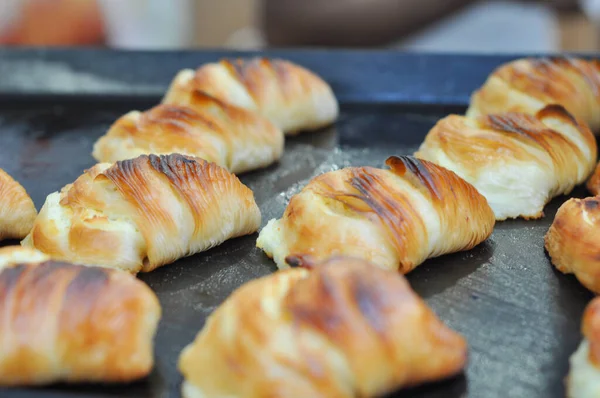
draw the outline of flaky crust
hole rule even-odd
[[[545,237],[545,247],[553,263],[557,269],[566,274],[573,274],[586,288],[600,295],[600,197],[589,197],[584,199],[570,198],[558,210],[551,226]]]
[[[38,261],[43,254],[33,253],[28,249],[17,247],[3,250],[0,254],[0,263],[5,265],[0,270],[0,367],[0,386],[42,385],[58,382],[128,382],[144,377],[149,374],[153,366],[153,340],[161,312],[157,297],[148,286],[127,273],[103,268],[82,266],[47,260]]]
[[[563,106],[578,119],[587,123],[596,134],[600,133],[600,63],[595,60],[591,61],[570,57],[543,57],[539,58],[523,58],[502,65],[493,71],[481,88],[473,93],[467,116],[474,117],[481,115],[509,112],[521,112],[534,114],[545,106],[552,104],[559,104]]]
[[[0,169],[0,240],[7,239],[21,239],[27,235],[31,229],[37,213],[34,203],[23,187],[2,169]]]
[[[412,157],[403,156],[386,159],[389,170],[370,167],[359,167],[347,168],[323,174],[313,179],[296,195],[292,197],[281,219],[270,221],[260,234],[256,245],[272,257],[280,268],[315,261],[323,260],[332,255],[350,255],[368,260],[384,268],[397,269],[403,273],[409,272],[428,258],[457,251],[470,249],[488,238],[492,232],[495,222],[494,215],[485,198],[471,185],[449,170]]]
[[[55,258],[77,263],[119,268],[133,272],[146,272],[184,257],[212,248],[231,238],[253,233],[259,228],[261,215],[251,190],[240,182],[238,178],[215,164],[201,159],[172,154],[168,155],[145,155],[113,164],[101,163],[88,170],[73,183],[48,196],[31,232],[22,243],[26,246],[33,247]]]
[[[159,105],[145,112],[131,111],[117,120],[105,135],[100,138],[94,145],[93,155],[96,160],[109,163],[134,158],[142,154],[163,154],[178,153],[198,157],[218,164],[231,172],[240,173],[270,165],[281,157],[284,147],[284,134],[268,120],[256,113],[223,102],[199,91],[192,91],[189,95],[187,106],[167,105]]]
[[[195,90],[200,90],[231,104],[257,112],[268,118],[288,135],[295,134],[305,130],[314,130],[331,124],[337,119],[339,111],[337,100],[330,86],[317,75],[305,68],[285,60],[260,58],[225,60],[203,65],[196,70],[186,69],[179,72],[171,84],[162,103],[185,105],[189,103],[189,95]]]
[[[451,115],[439,121],[428,134],[415,156],[435,163],[452,170],[474,186],[486,197],[498,220],[521,217],[532,219],[542,217],[544,207],[553,197],[570,193],[576,185],[583,183],[593,171],[597,155],[596,139],[587,126],[579,122],[560,105],[549,105],[533,115],[513,112],[483,116],[473,119],[455,115]]]
[[[194,342],[187,346],[180,355],[179,368],[184,376],[183,396],[187,398],[246,397],[299,397],[376,397],[406,387],[446,378],[461,372],[467,361],[467,345],[464,338],[444,325],[419,297],[411,289],[404,277],[395,272],[379,269],[361,260],[348,258],[332,258],[310,270],[296,268],[276,273],[247,283],[234,292],[209,318]]]

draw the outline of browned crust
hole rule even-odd
[[[263,91],[262,86],[275,83],[281,90],[280,92],[284,99],[289,99],[294,93],[289,90],[290,82],[289,84],[290,77],[294,72],[295,65],[280,59],[269,59],[263,57],[224,59],[219,62],[232,76],[248,89],[248,91],[259,104],[262,100]],[[200,67],[196,73],[196,80],[202,81],[202,70]]]
[[[169,132],[192,134],[198,124],[216,133],[223,133],[221,126],[213,119],[188,107],[165,104],[160,104],[143,113],[139,125],[139,130],[143,130],[147,125],[161,125],[169,129]]]
[[[540,158],[533,149],[545,152],[550,157],[555,170],[556,184],[572,186],[582,182],[591,173],[597,154],[596,138],[586,124],[580,122],[562,106],[554,104],[544,107],[533,116],[525,113],[511,112],[479,116],[476,120],[456,115],[451,115],[439,121],[429,133],[420,150],[414,155],[428,159],[432,150],[438,149],[458,166],[466,179],[475,178],[480,170],[494,164],[516,161],[540,163]],[[576,144],[581,140],[584,144],[582,149]],[[579,173],[580,168],[585,171],[583,176]],[[570,138],[572,133],[580,136]],[[540,166],[545,166],[545,160]]]
[[[380,178],[375,169],[365,167],[350,169],[347,183],[351,188],[347,192],[341,192],[331,185],[330,186],[325,178],[320,181],[320,194],[340,202],[346,207],[369,218],[372,222],[376,222],[389,233],[396,249],[400,254],[420,244],[421,240],[419,234],[411,233],[410,229],[425,231],[426,229],[422,219],[407,197],[396,193]],[[405,273],[415,266],[410,262],[404,262],[398,265],[400,272]],[[405,259],[406,254],[400,256]]]
[[[212,395],[226,395],[252,397],[301,395],[308,396],[380,396],[403,388],[453,376],[461,372],[468,361],[468,347],[465,339],[442,323],[420,298],[413,292],[404,277],[393,271],[386,271],[362,260],[344,257],[333,257],[326,261],[318,263],[313,270],[297,269],[286,270],[248,283],[236,290],[215,312],[195,341],[180,357],[179,367],[187,381]],[[244,334],[225,332],[224,325],[238,325],[244,329]],[[337,354],[344,363],[340,366],[334,365]],[[268,371],[274,367],[278,368],[277,374]]]
[[[587,306],[583,315],[581,328],[583,334],[589,342],[590,346],[589,359],[595,366],[600,367],[600,296],[592,300]]]
[[[554,266],[560,271],[567,274],[573,273],[576,277],[585,287],[594,292],[600,294],[600,246],[597,242],[600,238],[600,197],[589,197],[584,199],[569,199],[559,208],[552,224],[545,237],[545,247]]]
[[[68,228],[68,241],[63,243],[64,236],[57,234],[59,228],[48,215],[38,220],[26,242],[34,247],[57,258],[97,265],[120,267],[126,268],[132,272],[147,272],[196,251],[204,250],[209,244],[218,244],[213,240],[227,239],[255,232],[260,216],[252,191],[235,176],[216,164],[195,157],[178,154],[160,155],[152,154],[117,162],[113,164],[99,164],[88,170],[73,183],[63,188],[60,195],[61,217],[67,218],[64,228]],[[220,217],[227,211],[238,211],[232,230],[223,235]],[[113,219],[123,226],[127,223],[133,228],[115,230],[110,228]],[[181,214],[190,215],[185,220],[186,226],[180,226]]]
[[[487,238],[491,233],[495,221],[493,213],[486,200],[476,189],[451,171],[429,162],[408,156],[393,157],[386,161],[392,173],[372,167],[354,167],[323,174],[311,180],[299,195],[293,196],[284,213],[282,222],[298,236],[290,242],[288,264],[294,266],[310,266],[315,259],[307,255],[306,248],[316,248],[318,258],[328,252],[343,250],[335,236],[319,230],[305,221],[307,217],[319,217],[311,213],[302,195],[309,191],[320,197],[331,211],[340,212],[349,217],[363,217],[378,225],[386,232],[400,260],[398,266],[400,272],[407,273],[416,267],[415,253],[419,253],[428,238],[427,227],[412,197],[399,188],[393,176],[399,177],[410,184],[432,202],[441,219],[442,230],[450,225],[465,232],[464,250],[468,250]]]
[[[594,195],[600,195],[600,163],[598,163],[592,175],[586,184],[586,188]]]
[[[95,143],[93,154],[96,159],[103,162],[111,162],[135,157],[140,153],[168,154],[178,152],[212,161],[233,172],[239,172],[261,167],[271,163],[278,159],[283,151],[284,134],[267,119],[255,112],[229,104],[202,91],[192,89],[183,92],[168,103],[158,105],[144,112],[138,113],[131,112],[118,119],[111,127],[108,132]],[[266,158],[256,158],[244,159],[246,165],[239,169],[238,153],[248,146],[260,149],[266,153]]]
[[[577,86],[565,72],[571,72],[581,77],[594,93],[598,95],[600,84],[600,71],[595,64],[582,59],[571,57],[540,57],[525,59],[532,67],[526,70],[513,68],[514,63],[509,63],[500,67],[495,73],[502,77],[519,90],[543,100],[553,99],[558,100],[567,98],[577,92]]]
[[[0,360],[0,385],[20,385],[45,384],[60,381],[87,381],[120,382],[136,380],[149,374],[153,366],[152,338],[157,324],[147,320],[160,316],[160,307],[157,297],[144,283],[129,275],[118,271],[94,267],[88,267],[53,261],[47,261],[42,263],[18,264],[0,272],[0,316],[11,320],[0,324],[0,342],[7,345],[0,348],[4,355]],[[39,330],[44,330],[44,340],[39,337]],[[100,362],[97,356],[100,352],[103,358]],[[63,373],[59,369],[70,369]]]
[[[493,71],[482,87],[475,91],[471,99],[471,107],[467,114],[490,114],[508,112],[522,112],[533,114],[538,110],[539,105],[531,101],[536,100],[545,105],[558,104],[562,105],[579,120],[588,124],[593,131],[600,129],[600,70],[599,63],[595,61],[590,61],[580,58],[563,56],[559,57],[522,58],[502,65]]]

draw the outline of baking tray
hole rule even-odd
[[[543,237],[564,197],[558,198],[546,207],[544,218],[534,221],[510,221],[498,223],[491,238],[471,251],[430,259],[407,276],[412,286],[446,323],[468,337],[470,358],[466,373],[453,379],[397,393],[395,397],[564,397],[563,379],[568,370],[568,358],[579,343],[580,315],[593,295],[580,286],[574,278],[555,272],[543,250]],[[495,66],[521,55],[501,56],[434,55],[372,51],[305,51],[273,51],[265,55],[283,57],[313,69],[332,85],[341,104],[341,117],[334,127],[288,139],[282,161],[266,169],[242,175],[240,179],[252,189],[263,214],[263,227],[270,218],[281,216],[287,202],[313,175],[351,165],[382,165],[388,155],[411,154],[437,120],[451,112],[465,112],[471,91],[480,85]],[[230,56],[251,56],[255,53],[209,52],[123,52],[95,49],[55,50],[0,50],[0,165],[25,186],[39,209],[48,194],[71,182],[94,162],[90,154],[93,142],[122,114],[133,109],[145,109],[157,104],[177,70]],[[256,234],[226,242],[218,247],[140,276],[158,295],[164,311],[156,339],[156,365],[149,378],[133,384],[113,386],[73,386],[57,385],[45,388],[0,389],[0,398],[41,397],[179,397],[181,377],[175,366],[181,349],[192,340],[210,313],[235,289],[247,281],[276,271],[275,265],[255,246]],[[585,196],[585,190],[578,187],[572,196]]]

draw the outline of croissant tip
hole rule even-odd
[[[573,114],[568,111],[563,105],[557,104],[550,104],[545,106],[535,114],[537,119],[549,116],[554,116],[558,117],[565,118],[575,125],[579,124]]]

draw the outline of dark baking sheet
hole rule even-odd
[[[407,276],[411,284],[445,322],[468,337],[471,358],[465,374],[451,380],[399,393],[393,397],[564,397],[563,379],[568,369],[568,358],[579,342],[579,323],[583,308],[592,296],[572,278],[555,272],[543,251],[543,238],[559,205],[567,198],[560,197],[547,206],[545,218],[535,221],[511,221],[498,223],[491,238],[473,250],[429,260]],[[0,165],[24,185],[40,209],[46,195],[73,181],[86,168],[92,165],[91,146],[117,117],[132,109],[146,109],[158,101],[176,70],[233,54],[221,52],[134,53],[93,50],[29,50],[0,50]],[[451,112],[464,112],[470,92],[482,82],[493,67],[513,57],[428,55],[376,52],[335,52],[307,51],[273,53],[313,68],[331,83],[343,106],[340,121],[332,128],[287,139],[285,155],[279,164],[240,177],[253,190],[263,214],[263,225],[272,217],[280,217],[288,199],[312,177],[320,173],[351,165],[382,165],[387,155],[412,153],[436,121]],[[276,266],[255,247],[256,235],[229,241],[217,248],[139,276],[157,292],[164,310],[156,341],[156,366],[150,377],[138,383],[119,386],[56,386],[34,389],[0,389],[0,397],[178,397],[181,378],[175,366],[181,349],[193,339],[207,317],[234,289],[251,279],[276,271]],[[573,196],[585,196],[585,190],[578,188]]]

